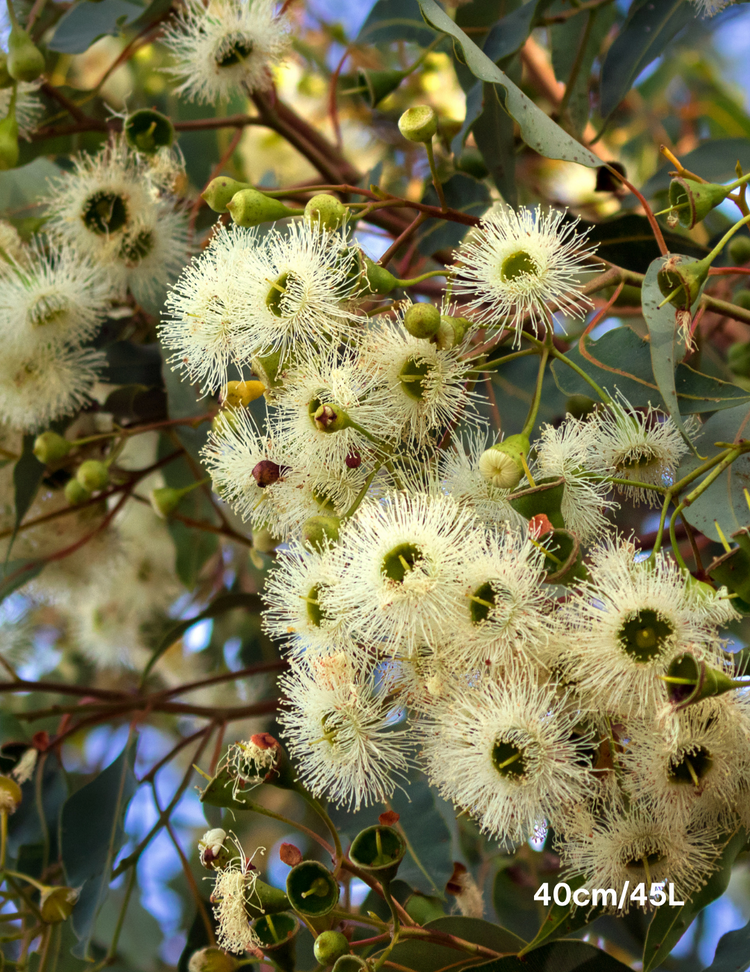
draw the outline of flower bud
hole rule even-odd
[[[397,89],[409,72],[394,69],[382,70],[371,70],[367,68],[358,70],[358,89],[366,89],[370,107],[374,108],[389,94]]]
[[[78,892],[71,888],[63,886],[46,887],[41,894],[39,904],[39,909],[42,920],[49,924],[55,924],[64,921],[70,917],[78,897]]]
[[[253,188],[239,190],[231,199],[226,207],[234,222],[241,227],[252,227],[267,222],[272,222],[296,214],[294,210],[290,209],[278,200],[267,196]]]
[[[312,419],[315,426],[318,431],[329,433],[334,433],[345,429],[351,425],[351,421],[346,411],[338,405],[334,403],[327,403],[319,405],[312,415]]]
[[[391,292],[397,285],[397,278],[385,268],[377,264],[368,257],[364,255],[363,288],[363,293],[367,293],[381,295],[385,295]]]
[[[225,843],[228,834],[222,828],[214,828],[205,833],[198,843],[200,862],[206,869],[213,869],[217,867],[225,867],[235,854]]]
[[[729,347],[727,353],[727,360],[730,370],[739,376],[750,377],[750,342],[736,342]]]
[[[80,485],[90,493],[100,490],[106,487],[109,481],[109,471],[106,464],[97,460],[87,460],[80,465],[76,474],[76,478]]]
[[[223,952],[219,947],[209,946],[192,953],[188,963],[188,972],[234,972],[238,965],[238,960],[230,954]]]
[[[348,469],[356,469],[360,467],[362,462],[362,457],[358,450],[352,449],[345,458],[345,464]]]
[[[161,519],[167,519],[170,515],[177,507],[185,494],[184,490],[170,487],[161,487],[151,491],[149,495],[149,500],[154,511]]]
[[[483,478],[499,488],[512,489],[519,483],[524,473],[524,468],[520,457],[528,455],[530,444],[528,436],[521,434],[510,436],[485,451],[479,459],[479,471]]]
[[[0,171],[12,169],[18,164],[19,154],[19,147],[18,140],[19,132],[15,108],[15,95],[11,102],[7,116],[0,121]]]
[[[677,221],[686,228],[691,229],[705,218],[711,210],[724,201],[731,190],[720,184],[702,183],[689,179],[678,177],[672,180],[669,189],[669,202],[672,207],[681,206],[672,215],[672,222]]]
[[[675,295],[672,301],[675,309],[682,308],[688,311],[698,298],[701,289],[708,277],[708,273],[711,263],[707,259],[687,263],[681,254],[674,254],[667,259],[657,275],[657,283],[662,294],[665,298]]]
[[[283,370],[281,366],[281,352],[277,350],[264,355],[256,354],[251,357],[251,365],[253,372],[264,386],[266,398],[275,390],[283,387]]]
[[[43,55],[34,44],[29,34],[15,23],[12,28],[8,40],[8,47],[7,70],[11,77],[17,81],[28,82],[36,80],[42,73],[45,67],[45,60]]]
[[[369,967],[366,961],[360,956],[352,954],[348,954],[340,957],[333,966],[332,972],[367,972]]]
[[[430,142],[437,131],[437,114],[431,106],[415,106],[406,110],[399,119],[398,126],[403,137],[412,142],[419,143],[425,143]]]
[[[253,531],[252,536],[253,548],[261,553],[271,554],[278,546],[282,542],[279,538],[275,536],[267,528],[261,528]]]
[[[38,460],[45,465],[49,465],[58,461],[66,457],[70,452],[73,447],[71,443],[63,437],[50,430],[39,435],[35,440],[33,447],[33,453]]]
[[[250,185],[227,177],[219,176],[210,182],[201,196],[212,210],[217,213],[226,213],[228,204],[239,191],[254,188]]]
[[[262,396],[265,390],[263,382],[256,380],[249,381],[229,381],[224,389],[222,397],[222,407],[245,407]]]
[[[293,867],[302,862],[303,859],[301,851],[293,844],[285,842],[281,844],[279,856],[283,863],[287,864],[288,866]]]
[[[260,460],[254,467],[252,471],[252,475],[259,487],[264,488],[273,485],[281,479],[286,472],[286,468],[279,465],[271,460]]]
[[[440,350],[447,350],[457,346],[462,342],[466,333],[470,326],[470,322],[466,318],[441,315],[440,319],[440,323],[435,336],[435,342]]]
[[[302,538],[304,546],[309,550],[324,551],[328,542],[336,542],[338,539],[341,521],[339,517],[333,516],[320,515],[311,517],[304,523],[302,531]]]
[[[123,129],[128,145],[137,152],[148,155],[154,155],[160,148],[171,147],[175,138],[175,130],[169,118],[154,109],[139,109],[128,116],[124,124]]]
[[[437,307],[429,303],[420,302],[409,307],[404,316],[404,325],[409,334],[419,339],[430,339],[437,333],[441,322],[441,316]]]
[[[732,264],[736,266],[741,266],[750,261],[750,236],[743,234],[737,234],[730,241],[727,248],[729,257]]]
[[[15,811],[22,800],[22,792],[20,787],[17,782],[8,776],[0,775],[0,812],[11,814]]]
[[[77,506],[87,501],[91,498],[91,493],[75,478],[71,478],[67,483],[64,489],[64,494],[67,501],[71,506]]]
[[[337,229],[345,219],[347,211],[343,203],[333,195],[325,193],[320,193],[312,197],[307,203],[304,210],[305,221],[314,228],[333,230]]]
[[[323,966],[332,966],[341,956],[349,953],[349,940],[339,931],[328,930],[323,932],[315,939],[314,948],[314,955],[317,962]]]

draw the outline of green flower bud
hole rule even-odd
[[[668,698],[674,707],[679,710],[707,698],[716,696],[746,686],[745,682],[733,680],[724,672],[707,666],[705,661],[699,661],[690,651],[675,656],[670,663],[666,675],[662,677],[665,684]]]
[[[282,541],[271,533],[267,528],[261,528],[253,531],[252,537],[253,547],[261,553],[270,554],[275,550]]]
[[[327,966],[333,965],[341,956],[349,953],[349,941],[341,932],[329,930],[323,932],[315,939],[314,948],[314,955],[316,960],[320,965]]]
[[[7,69],[7,56],[4,51],[0,50],[0,89],[5,89],[11,86],[14,82]]]
[[[55,924],[66,920],[71,914],[78,897],[78,892],[71,888],[63,886],[46,887],[40,894],[39,909],[42,920],[48,924]]]
[[[479,459],[478,469],[480,473],[485,480],[500,488],[511,489],[518,485],[524,473],[524,467],[520,457],[527,457],[530,447],[529,437],[520,433],[508,437],[486,450]]]
[[[750,235],[743,234],[736,234],[728,244],[727,248],[729,257],[732,264],[740,267],[750,261]]]
[[[8,49],[7,70],[11,77],[17,81],[32,82],[41,75],[45,67],[45,60],[43,55],[35,45],[27,32],[15,24],[12,28],[8,40]]]
[[[407,140],[417,143],[425,143],[430,142],[437,131],[437,114],[431,106],[415,106],[406,110],[399,119],[398,126],[401,133]]]
[[[71,443],[63,437],[50,430],[39,435],[35,440],[33,447],[33,453],[38,460],[45,465],[49,465],[55,463],[64,458],[68,455],[73,447]]]
[[[358,84],[360,89],[366,89],[367,93],[366,99],[372,108],[376,107],[386,96],[397,89],[408,73],[400,70],[381,70],[359,69],[358,74]]]
[[[708,277],[708,273],[711,263],[706,259],[694,262],[686,262],[681,254],[670,255],[657,275],[657,283],[664,298],[673,296],[672,303],[675,309],[689,310],[698,298],[702,287]]]
[[[313,409],[316,403],[314,400],[309,409],[314,426],[319,431],[330,433],[334,433],[345,429],[351,425],[351,421],[346,411],[337,404],[333,403],[320,404],[313,412]]]
[[[676,217],[680,224],[690,229],[703,220],[711,210],[725,200],[730,191],[725,186],[709,183],[702,183],[689,179],[678,177],[672,180],[669,189],[669,201],[671,206],[682,206],[676,210],[672,217]]]
[[[249,184],[226,177],[220,176],[211,181],[201,196],[213,211],[219,213],[226,213],[228,204],[238,191],[254,188]]]
[[[396,288],[398,279],[385,268],[377,264],[368,257],[364,255],[363,289],[363,293],[368,293],[380,295],[386,295]]]
[[[184,490],[167,487],[161,487],[151,491],[149,495],[149,500],[154,511],[161,519],[167,519],[172,512],[177,508],[184,495]]]
[[[87,501],[91,498],[91,493],[75,478],[71,478],[67,483],[64,489],[64,494],[67,501],[71,506],[77,506]]]
[[[441,315],[440,323],[435,336],[435,342],[440,350],[447,350],[457,346],[462,342],[466,333],[470,326],[470,322],[466,318]]]
[[[734,292],[732,299],[732,302],[736,305],[746,310],[750,310],[750,289],[742,288]]]
[[[327,542],[336,542],[338,539],[341,521],[339,517],[327,515],[320,515],[309,518],[303,525],[302,536],[303,543],[309,550],[322,551],[326,548]]]
[[[298,214],[296,210],[291,210],[278,200],[267,196],[252,187],[236,192],[227,205],[227,210],[231,215],[234,222],[241,227],[253,227],[266,222],[270,222]]]
[[[131,113],[125,121],[123,129],[128,145],[137,152],[148,155],[153,155],[162,147],[171,147],[175,138],[175,130],[169,118],[159,112],[152,109],[141,109]]]
[[[750,377],[750,342],[736,342],[729,347],[727,353],[727,361],[731,371],[738,375],[746,377]]]
[[[420,302],[409,307],[404,316],[404,325],[407,331],[414,337],[424,339],[430,339],[437,333],[441,322],[441,316],[439,310],[433,304]]]
[[[9,108],[8,115],[0,121],[0,171],[12,169],[18,164],[19,154],[19,146],[18,142],[19,132],[15,107],[16,93],[14,89]]]
[[[188,963],[188,972],[234,972],[238,965],[238,960],[230,954],[224,952],[219,948],[212,945],[192,953]]]
[[[330,230],[334,230],[339,227],[346,217],[347,211],[343,203],[333,195],[325,193],[314,195],[307,203],[304,212],[306,222],[313,227]]]
[[[90,493],[105,488],[109,481],[109,471],[106,464],[97,460],[87,460],[80,465],[76,474],[76,478],[80,485]]]
[[[265,386],[262,381],[252,380],[250,381],[229,381],[223,392],[222,399],[222,407],[245,407],[262,396],[265,390]]]
[[[11,777],[0,775],[0,812],[11,814],[15,811],[22,801],[22,791],[18,784]]]

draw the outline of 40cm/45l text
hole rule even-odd
[[[623,911],[630,902],[643,907],[650,905],[656,908],[666,904],[673,906],[682,906],[685,902],[676,898],[674,885],[670,883],[652,883],[648,893],[646,883],[639,883],[631,888],[630,882],[626,881],[619,893],[616,889],[597,888],[593,889],[582,887],[572,890],[569,884],[562,882],[555,884],[551,894],[548,881],[541,885],[534,895],[534,899],[548,906],[553,903],[559,906],[573,905],[579,907],[586,906],[616,908]]]

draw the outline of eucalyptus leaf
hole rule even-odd
[[[424,925],[425,929],[443,932],[503,953],[514,953],[523,948],[525,943],[518,936],[496,924],[479,919],[456,916],[448,916],[433,920]],[[391,960],[416,972],[433,972],[457,961],[462,953],[450,947],[422,941],[405,941],[397,944],[391,954]]]
[[[501,105],[494,85],[481,83],[483,109],[471,127],[475,142],[488,168],[498,190],[506,203],[515,208],[519,202],[515,176],[515,151],[513,121]]]
[[[592,223],[581,220],[578,226],[588,229],[588,240],[597,244],[597,252],[599,256],[618,266],[644,274],[652,262],[660,256],[660,251],[647,217],[628,213],[600,223]],[[688,237],[675,233],[664,232],[663,235],[670,252],[690,255],[699,258],[707,254],[709,249],[696,243]]]
[[[43,561],[32,559],[19,559],[0,564],[0,603],[11,594],[39,575],[45,565]]]
[[[525,954],[539,947],[549,940],[556,939],[569,935],[594,921],[604,913],[604,909],[600,907],[590,909],[586,907],[576,907],[569,904],[563,906],[553,902],[536,936],[526,948]],[[571,879],[567,882],[572,892],[581,887],[585,879],[580,876]]]
[[[60,18],[49,46],[52,51],[68,54],[82,54],[97,40],[106,35],[117,36],[123,28],[137,20],[144,12],[144,6],[134,0],[102,0],[93,4],[85,0],[80,0]]]
[[[705,885],[697,891],[691,899],[681,906],[672,906],[666,905],[656,909],[647,934],[643,954],[643,972],[651,972],[663,963],[689,926],[696,914],[722,894],[728,886],[732,871],[732,866],[737,856],[744,848],[747,841],[747,833],[743,828],[729,837],[722,849],[718,862],[718,868],[709,876]]]
[[[490,60],[497,62],[506,58],[517,52],[524,44],[535,25],[536,20],[550,5],[553,0],[529,0],[502,18],[493,26],[485,40],[483,47],[484,52]]]
[[[397,41],[410,41],[423,46],[429,45],[434,39],[434,34],[424,23],[417,0],[377,0],[356,37],[356,44],[373,44]]]
[[[601,163],[600,159],[568,134],[553,121],[504,74],[484,52],[479,49],[434,0],[419,0],[424,18],[435,30],[451,35],[460,52],[461,58],[476,77],[483,81],[500,85],[504,91],[504,107],[519,124],[522,137],[527,145],[545,157],[575,162],[592,167],[598,167]]]
[[[717,945],[713,961],[703,972],[746,972],[750,967],[750,921],[744,927],[730,932],[721,937]]]
[[[97,915],[108,892],[114,860],[124,841],[124,817],[129,803],[138,787],[133,769],[135,755],[135,740],[129,742],[118,757],[89,783],[70,796],[63,806],[60,823],[62,861],[67,885],[81,890],[70,920],[78,942],[72,953],[80,958],[87,958]]]
[[[23,446],[21,455],[14,465],[13,474],[15,513],[15,527],[18,528],[33,502],[43,478],[45,467],[32,452],[36,436],[32,434],[26,434],[23,439]]]
[[[631,972],[631,968],[607,953],[587,943],[570,940],[563,940],[548,943],[520,958],[514,955],[494,960],[485,964],[472,967],[483,972]]]

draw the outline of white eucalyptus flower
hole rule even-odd
[[[581,292],[581,275],[598,271],[598,266],[587,262],[596,250],[576,228],[578,220],[568,220],[566,211],[543,211],[522,207],[517,211],[507,208],[487,214],[479,228],[466,239],[455,255],[457,261],[453,277],[453,293],[468,298],[468,307],[479,324],[493,331],[509,328],[516,330],[516,343],[520,343],[520,331],[525,320],[543,328],[551,327],[546,304],[551,301],[567,316],[582,318],[593,305],[589,298]]]
[[[341,652],[324,657],[312,657],[294,665],[289,673],[281,677],[280,684],[288,700],[279,717],[291,755],[295,759],[301,780],[315,796],[325,796],[339,806],[344,805],[353,810],[389,799],[410,765],[408,730],[396,728],[400,715],[398,707],[377,684],[374,675],[356,666]]]
[[[264,853],[265,848],[257,848],[251,857],[246,857],[243,849],[236,838],[232,835],[238,854],[224,867],[214,868],[214,883],[211,899],[213,906],[213,913],[218,925],[216,940],[218,946],[228,952],[240,955],[259,948],[261,943],[252,926],[247,907],[248,903],[260,906],[260,899],[253,903],[253,896],[258,897],[255,888],[258,872],[251,862],[258,852]]]
[[[175,22],[167,27],[161,39],[172,55],[175,65],[167,70],[180,83],[174,91],[190,100],[211,104],[228,100],[237,93],[250,93],[270,87],[272,79],[271,67],[284,56],[290,45],[288,20],[279,13],[276,0],[211,0],[207,5],[198,0],[186,0]]]

